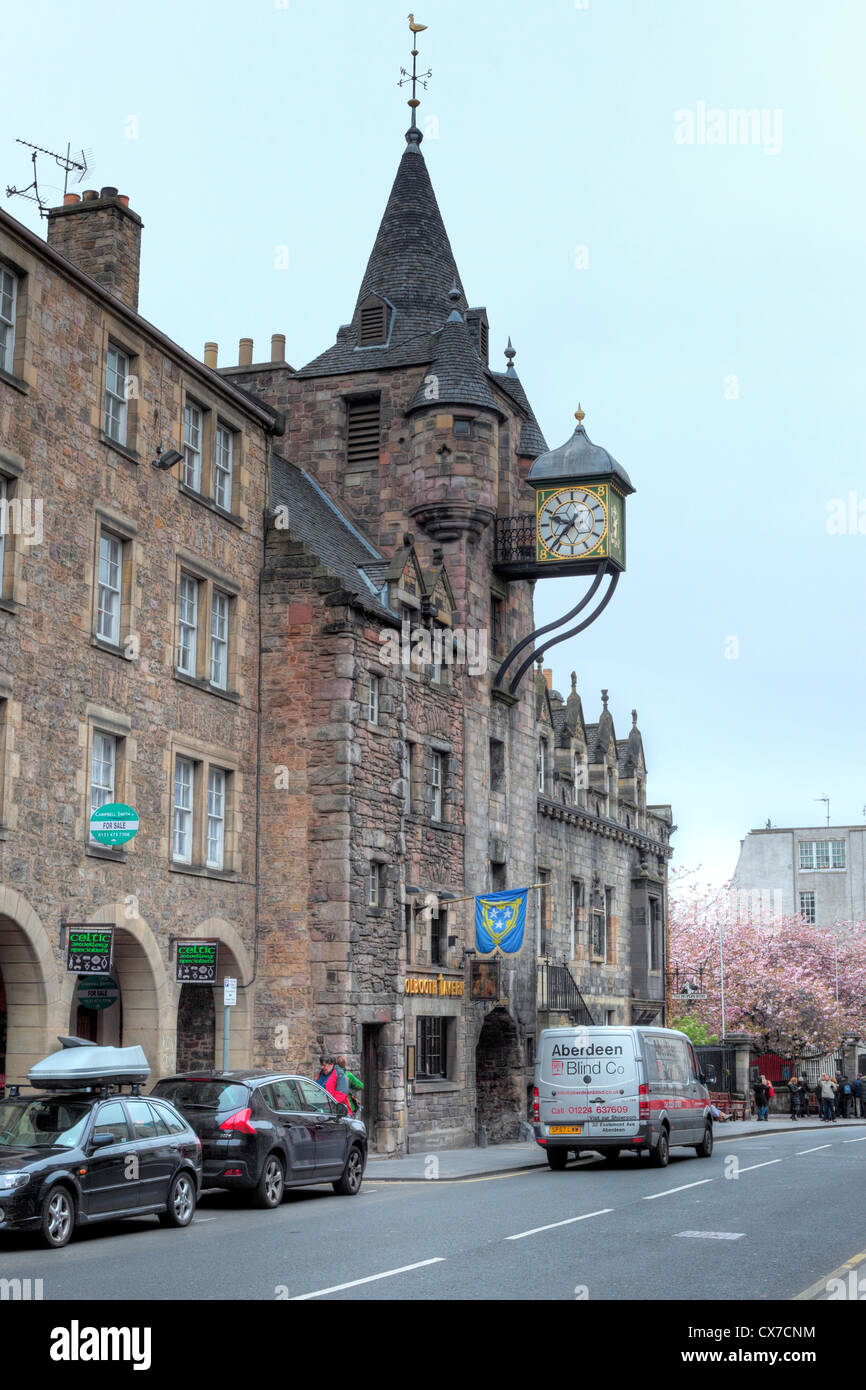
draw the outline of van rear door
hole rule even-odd
[[[581,1139],[631,1137],[637,1135],[639,1127],[639,1080],[633,1033],[627,1029],[598,1029],[553,1030],[543,1037],[538,1071],[539,1115],[542,1124],[568,1132],[572,1126],[578,1127]]]

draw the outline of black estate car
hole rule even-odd
[[[92,1047],[77,1039],[62,1039],[65,1049],[31,1068],[30,1079],[52,1089],[21,1094],[18,1086],[0,1104],[0,1231],[38,1229],[46,1245],[58,1249],[68,1242],[75,1226],[150,1213],[157,1214],[164,1226],[188,1227],[194,1214],[201,1183],[201,1143],[193,1130],[169,1103],[147,1099],[136,1092],[150,1071],[141,1048]],[[129,1084],[133,1094],[119,1094],[121,1084]]]
[[[194,1128],[202,1143],[203,1187],[238,1188],[250,1190],[255,1204],[269,1209],[278,1206],[286,1188],[331,1180],[335,1193],[355,1196],[360,1190],[367,1157],[367,1138],[365,1125],[351,1116],[345,1105],[337,1104],[320,1085],[306,1077],[261,1071],[209,1072],[160,1079],[152,1089],[152,1097],[168,1100]]]

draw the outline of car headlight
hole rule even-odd
[[[30,1174],[26,1172],[8,1172],[4,1173],[0,1173],[0,1191],[9,1191],[26,1185],[30,1179]]]

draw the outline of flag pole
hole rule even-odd
[[[440,899],[441,904],[445,909],[464,901],[473,900],[478,897],[494,896],[494,889],[488,893],[483,892],[471,894],[451,899]],[[525,889],[503,890],[495,890],[497,894],[501,892],[514,892],[531,891],[538,888],[547,887],[549,884],[541,882],[529,885]]]

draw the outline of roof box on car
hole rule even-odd
[[[52,1054],[31,1067],[28,1075],[31,1085],[42,1089],[71,1089],[114,1084],[143,1084],[151,1072],[145,1053],[140,1045],[125,1047],[97,1046],[79,1038],[61,1037],[62,1050]]]

